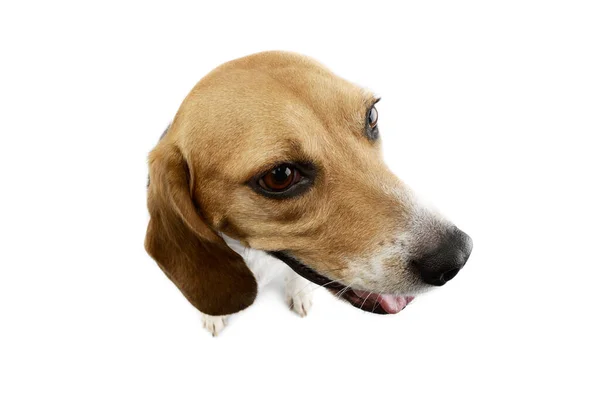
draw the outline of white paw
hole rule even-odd
[[[312,293],[315,289],[315,285],[298,276],[292,276],[288,279],[286,279],[286,301],[291,310],[292,310],[302,317],[305,317],[312,306]]]
[[[292,310],[302,317],[305,317],[312,306],[312,295],[301,293],[295,296],[288,297],[288,304],[291,310]]]
[[[225,328],[228,316],[210,316],[212,315],[201,314],[204,328],[208,330],[214,338],[216,336]]]

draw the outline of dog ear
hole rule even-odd
[[[229,248],[222,238],[210,228],[197,211],[191,196],[190,172],[184,157],[176,146],[160,142],[149,156],[149,167],[148,206],[150,217],[145,242],[146,251],[151,255],[164,272],[194,306],[203,313],[211,315],[223,315],[237,312],[252,304],[257,294],[257,282],[240,255]]]

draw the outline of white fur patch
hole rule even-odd
[[[263,251],[250,248],[244,246],[238,241],[229,237],[224,234],[220,234],[228,246],[242,257],[248,267],[254,275],[260,290],[275,278],[290,268],[281,261],[271,256]]]

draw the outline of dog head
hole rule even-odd
[[[240,257],[227,247],[219,234],[226,234],[248,247],[265,251],[282,260],[304,277],[327,288],[356,306],[376,313],[394,313],[399,311],[418,293],[451,280],[464,265],[471,251],[471,239],[448,221],[420,204],[410,189],[389,170],[382,159],[375,104],[379,101],[369,92],[342,79],[311,59],[295,54],[279,52],[266,52],[235,60],[218,67],[199,82],[185,99],[166,134],[150,155],[150,179],[148,203],[151,217],[146,240],[147,250],[192,303],[202,312],[215,315],[237,312],[251,304],[256,294],[256,282]]]

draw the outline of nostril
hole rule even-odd
[[[456,276],[460,270],[457,266],[449,269],[445,268],[441,269],[437,268],[433,268],[426,266],[421,266],[420,270],[419,268],[420,275],[425,282],[431,285],[437,286],[441,286],[445,284]]]
[[[460,270],[460,268],[456,268],[449,270],[442,273],[440,277],[440,281],[444,283],[448,282],[456,276]]]

